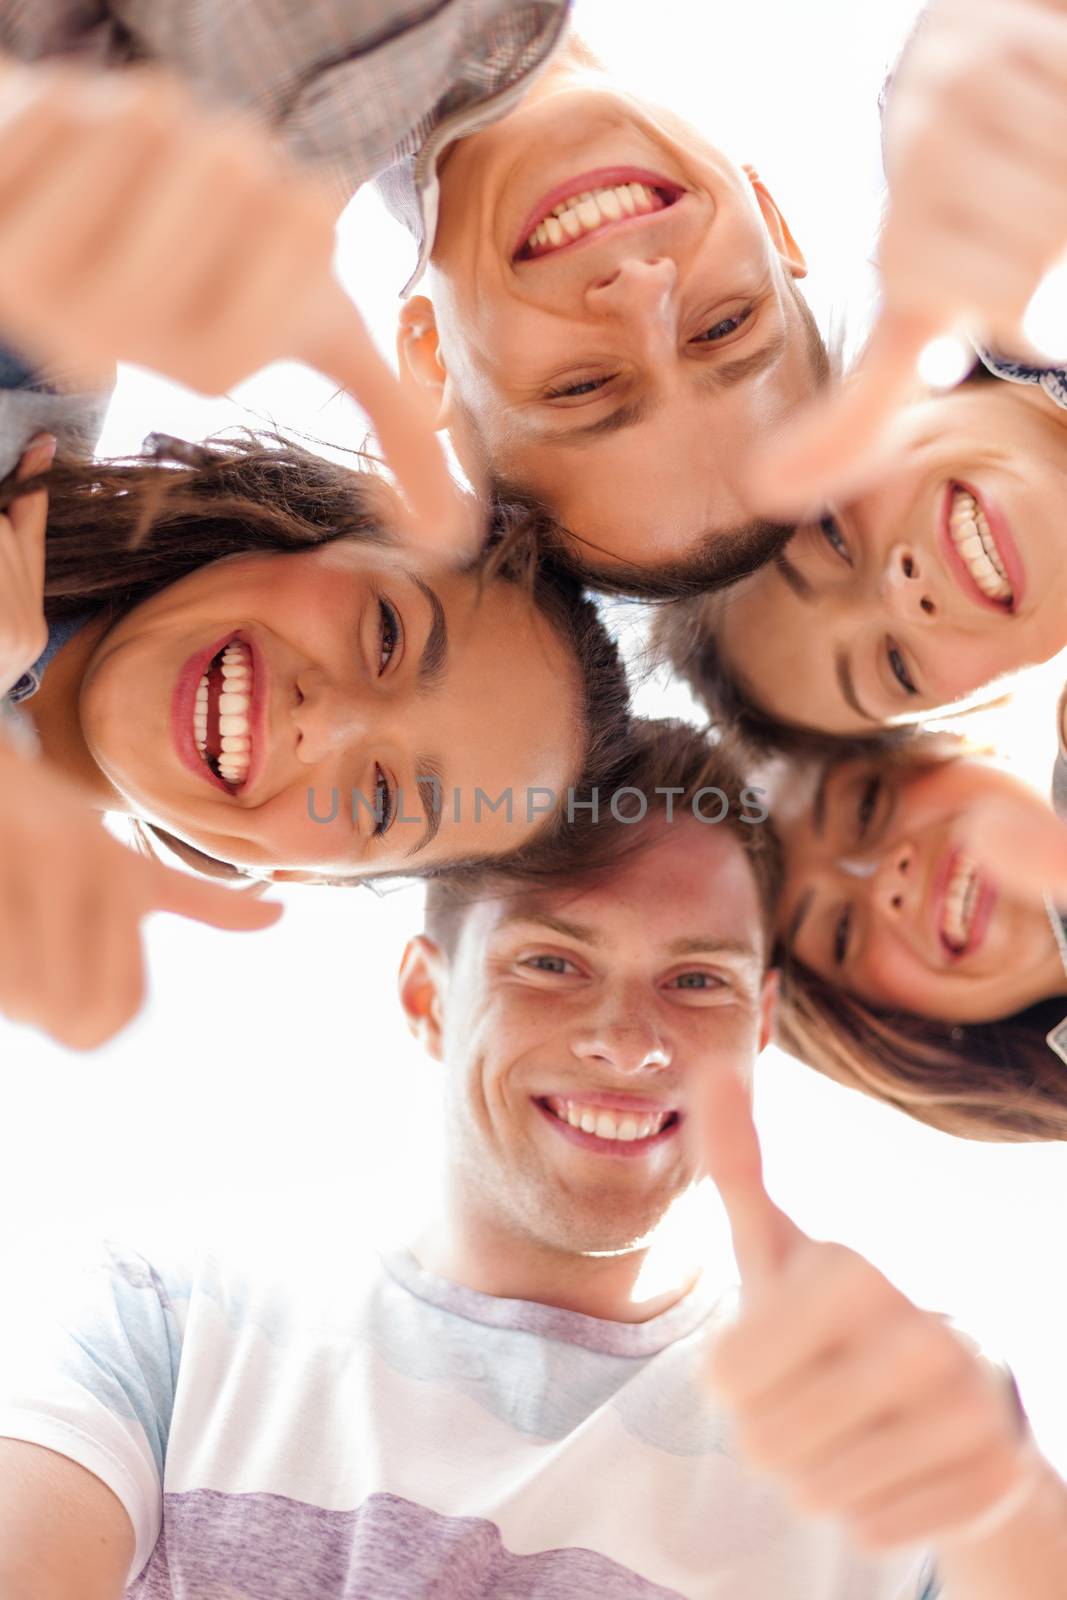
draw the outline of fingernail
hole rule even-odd
[[[54,459],[57,448],[57,439],[54,435],[46,433],[35,438],[27,450],[27,456],[34,472],[40,472],[46,470],[51,464]]]

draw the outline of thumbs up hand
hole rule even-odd
[[[760,1148],[747,1090],[733,1074],[710,1073],[688,1123],[702,1145],[702,1165],[718,1187],[730,1221],[743,1290],[739,1316],[711,1347],[707,1370],[709,1385],[736,1418],[740,1451],[752,1465],[778,1479],[800,1512],[843,1520],[855,1542],[868,1549],[984,1538],[1028,1500],[1039,1462],[1010,1385],[938,1316],[919,1310],[864,1258],[840,1245],[812,1240],[772,1201],[764,1188]]]

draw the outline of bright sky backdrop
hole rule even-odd
[[[437,1073],[408,1039],[394,1001],[393,979],[405,937],[419,925],[420,893],[290,889],[281,926],[255,938],[225,935],[171,918],[156,918],[148,932],[152,1000],[142,1018],[113,1045],[82,1059],[0,1021],[0,1249],[27,1244],[44,1269],[53,1239],[71,1229],[106,1229],[133,1241],[242,1228],[264,1245],[328,1228],[336,1237],[339,1272],[348,1240],[403,1235],[431,1202],[438,1136]],[[771,1190],[807,1230],[857,1246],[920,1302],[949,1311],[1011,1362],[1046,1448],[1067,1471],[1067,1393],[1061,1371],[1067,1340],[1067,1279],[1062,1238],[1067,1166],[1065,1147],[987,1147],[950,1140],[824,1081],[772,1050],[760,1065],[758,1108]],[[578,0],[577,23],[610,67],[647,96],[671,104],[737,156],[757,164],[810,256],[810,297],[823,323],[847,307],[860,327],[871,283],[867,266],[882,195],[876,101],[882,77],[913,17],[917,1],[755,0],[720,7],[703,0]],[[138,372],[123,372],[102,444],[104,451],[130,450],[152,428],[194,438],[253,414],[328,440],[359,441],[361,417],[311,373],[281,365],[259,375],[230,400],[209,402]],[[341,224],[342,272],[384,347],[391,347],[396,289],[406,276],[410,244],[365,192],[352,203]],[[1051,761],[1051,725],[1037,720],[1024,726],[1039,771]],[[677,709],[685,699],[654,682],[642,689],[643,710]],[[708,1208],[708,1253],[722,1255],[721,1217]]]

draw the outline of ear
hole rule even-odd
[[[437,410],[436,427],[441,430],[446,426],[445,409],[445,388],[447,373],[442,359],[433,304],[424,296],[414,296],[403,304],[399,316],[397,334],[397,358],[401,383],[414,385],[424,395],[436,401]]]
[[[444,1000],[448,966],[446,957],[437,944],[421,933],[409,940],[402,956],[398,977],[398,994],[410,1031],[431,1058],[438,1061],[443,1059]]]
[[[746,164],[743,169],[748,177],[764,221],[776,250],[793,278],[801,278],[807,275],[808,270],[806,260],[775,200],[754,167]]]
[[[763,1051],[773,1039],[779,994],[779,981],[780,975],[777,969],[771,967],[764,976],[760,999],[759,1052]]]

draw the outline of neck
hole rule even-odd
[[[494,1296],[543,1304],[605,1320],[629,1323],[644,1322],[669,1309],[694,1287],[702,1266],[683,1242],[683,1222],[690,1220],[692,1212],[679,1201],[653,1232],[639,1244],[615,1253],[582,1253],[539,1239],[509,1223],[499,1210],[490,1211],[462,1194],[455,1183],[447,1180],[445,1199],[434,1221],[422,1231],[411,1250],[424,1269],[451,1282]]]
[[[120,809],[117,796],[97,765],[85,741],[79,711],[81,687],[91,658],[110,624],[108,616],[88,622],[57,653],[46,670],[39,691],[22,707],[36,730],[45,758],[81,787],[93,805],[101,809]]]

